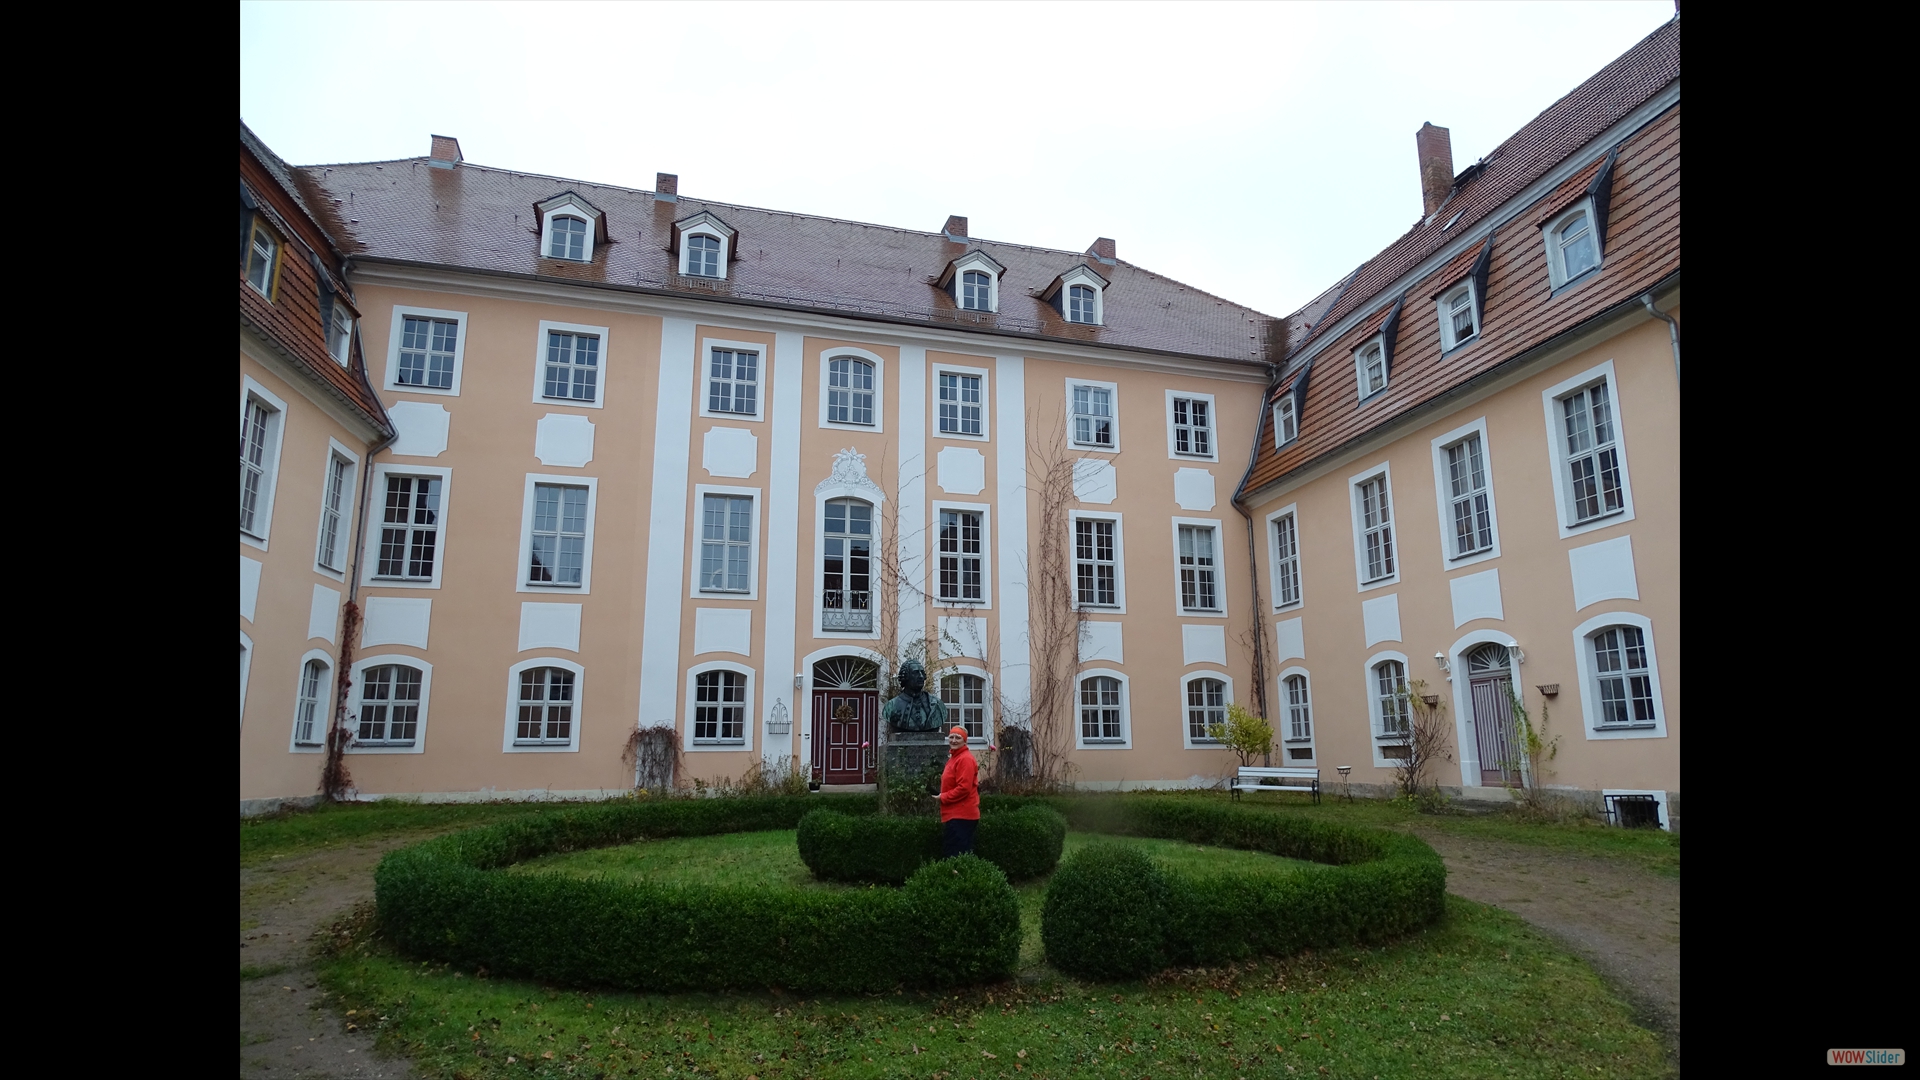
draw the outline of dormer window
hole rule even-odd
[[[705,235],[695,235],[688,239],[689,250],[686,273],[691,276],[720,277],[720,261],[721,244],[719,240]]]
[[[1388,375],[1383,342],[1377,339],[1364,344],[1355,354],[1356,368],[1360,399],[1364,400],[1385,389],[1388,381]]]
[[[999,284],[1005,268],[983,252],[976,250],[969,252],[952,262],[935,282],[936,286],[949,293],[961,310],[987,313],[998,312]]]
[[[351,311],[336,298],[332,304],[329,323],[327,330],[327,345],[329,354],[339,363],[345,366],[349,364],[349,350],[354,320]]]
[[[962,307],[968,310],[992,311],[992,298],[991,275],[983,271],[966,271],[962,276]]]
[[[543,257],[578,262],[592,262],[596,245],[608,242],[603,213],[579,195],[569,191],[537,204],[541,231],[540,253]]]
[[[1055,308],[1070,323],[1089,325],[1100,325],[1104,323],[1103,300],[1107,281],[1084,263],[1059,276],[1040,294],[1040,298]]]
[[[280,241],[268,225],[257,216],[252,223],[246,266],[246,281],[260,294],[272,301],[276,282]]]
[[[690,277],[726,279],[737,239],[735,230],[709,211],[702,211],[694,216],[675,223],[673,249],[678,253],[677,268],[681,275]]]
[[[1602,257],[1601,240],[1594,225],[1595,217],[1590,199],[1582,199],[1574,206],[1556,217],[1547,224],[1544,231],[1547,249],[1551,287],[1557,290],[1599,267]]]
[[[1478,315],[1474,301],[1472,281],[1466,281],[1444,294],[1439,301],[1439,310],[1443,351],[1449,351],[1473,340],[1478,334]]]
[[[581,219],[569,216],[559,216],[549,220],[549,257],[581,261],[585,261],[587,225]]]
[[[1074,285],[1069,288],[1068,318],[1070,322],[1083,323],[1097,323],[1095,304],[1096,290],[1088,286]]]
[[[1295,398],[1291,392],[1282,395],[1273,408],[1275,438],[1276,448],[1283,447],[1298,438],[1298,428]]]

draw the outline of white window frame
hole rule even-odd
[[[985,274],[988,280],[989,306],[983,310],[987,313],[997,313],[1000,306],[1000,275],[992,261],[980,252],[973,252],[957,260],[953,266],[953,297],[957,310],[977,313],[983,309],[966,307],[964,302],[965,288],[965,274],[970,271],[977,271]]]
[[[405,465],[375,462],[370,483],[377,494],[377,501],[369,503],[370,516],[379,515],[364,531],[361,585],[371,587],[401,589],[440,589],[447,557],[450,523],[451,467]],[[431,578],[422,580],[376,577],[388,475],[438,478],[441,482],[441,498],[434,572]],[[570,482],[579,483],[574,477]]]
[[[811,620],[814,638],[829,640],[879,640],[880,620],[877,608],[869,631],[823,629],[824,587],[825,507],[828,502],[837,499],[852,498],[868,503],[873,511],[870,543],[869,590],[876,600],[880,600],[878,561],[883,539],[883,510],[885,497],[876,484],[867,488],[838,484],[830,486],[824,484],[815,490],[813,529],[815,541],[812,556],[813,599]]]
[[[544,258],[585,263],[590,263],[593,259],[595,223],[585,212],[569,204],[565,206],[546,211],[543,217],[540,257]],[[579,258],[555,252],[555,242],[557,238],[556,223],[562,220],[576,222],[583,226],[583,255]]]
[[[975,747],[984,747],[991,742],[997,730],[997,722],[994,709],[993,678],[985,668],[975,665],[960,664],[941,668],[933,678],[935,694],[942,692],[939,682],[953,675],[970,675],[983,680],[982,725],[983,735],[978,738],[969,736],[968,745]],[[956,718],[951,726],[965,726]]]
[[[1062,276],[1059,295],[1061,316],[1071,325],[1104,325],[1104,284],[1085,267],[1077,267]],[[1075,285],[1090,288],[1093,293],[1094,318],[1090,322],[1071,319],[1072,289]]]
[[[928,434],[929,438],[976,442],[990,442],[993,402],[989,369],[941,363],[932,364],[928,386],[930,411]],[[939,377],[944,374],[979,377],[981,390],[981,430],[978,435],[943,431],[940,426]]]
[[[579,752],[584,690],[584,667],[573,661],[551,656],[537,656],[517,662],[508,669],[505,719],[502,753],[575,753]],[[519,705],[520,675],[530,669],[548,667],[558,668],[571,672],[574,678],[570,739],[568,743],[517,744],[516,740]]]
[[[300,657],[295,673],[293,722],[289,730],[289,753],[315,754],[324,752],[326,737],[330,727],[337,681],[335,674],[337,661],[333,655],[323,650],[313,648]],[[307,666],[316,660],[324,665],[326,672],[314,718],[314,741],[307,743],[297,741],[301,702],[300,694]]]
[[[1443,354],[1478,341],[1480,337],[1479,307],[1472,278],[1468,278],[1443,292],[1437,303]],[[1456,340],[1453,333],[1451,314],[1453,301],[1464,291],[1466,295],[1474,333],[1465,339]]]
[[[1190,750],[1217,750],[1227,748],[1224,742],[1204,738],[1196,739],[1192,737],[1190,726],[1188,695],[1190,684],[1196,680],[1204,678],[1217,680],[1224,684],[1224,694],[1222,723],[1226,723],[1224,709],[1236,702],[1234,682],[1230,674],[1215,668],[1201,668],[1183,673],[1178,681],[1179,693],[1179,722],[1184,748]]]
[[[818,403],[818,424],[819,428],[849,431],[882,433],[884,429],[885,403],[885,358],[869,350],[848,346],[823,349],[819,354]],[[830,362],[838,357],[862,360],[874,368],[874,421],[871,425],[829,420],[829,396]]]
[[[1634,520],[1635,514],[1627,451],[1621,393],[1612,358],[1542,391],[1542,402],[1546,420],[1548,452],[1559,537],[1563,539],[1623,524]],[[1622,509],[1581,523],[1568,524],[1572,518],[1564,424],[1561,415],[1560,399],[1589,386],[1604,381],[1608,388],[1622,492]]]
[[[1411,685],[1413,677],[1411,664],[1405,654],[1397,651],[1387,650],[1372,654],[1365,662],[1362,673],[1366,696],[1369,725],[1369,742],[1374,766],[1378,768],[1397,768],[1398,759],[1386,758],[1382,752],[1383,745],[1400,745],[1400,741],[1386,737],[1384,731],[1384,717],[1376,683],[1375,668],[1386,661],[1398,661],[1402,666],[1402,677],[1407,685],[1409,696],[1413,693]],[[1408,715],[1410,724],[1413,716],[1409,698]]]
[[[725,752],[753,752],[759,713],[757,707],[755,670],[745,664],[730,661],[718,660],[694,665],[686,671],[683,728],[683,751],[690,753]],[[746,676],[742,720],[742,739],[738,742],[696,742],[694,733],[697,707],[697,677],[701,674],[723,670],[732,671]]]
[[[460,393],[464,368],[464,354],[469,338],[469,315],[465,312],[425,308],[395,304],[389,330],[389,344],[384,389],[392,392],[456,398]],[[457,325],[457,336],[450,387],[444,389],[398,382],[400,352],[405,320],[408,316],[425,319],[454,321]]]
[[[1265,525],[1270,567],[1270,607],[1272,611],[1293,611],[1304,607],[1304,587],[1306,580],[1297,503],[1290,503],[1266,515]],[[1276,523],[1283,518],[1292,518],[1294,539],[1296,572],[1296,600],[1283,603],[1278,586],[1281,578],[1281,556],[1276,537]]]
[[[345,325],[338,353],[329,346],[328,352],[342,367],[350,367],[353,337],[358,320],[351,309],[347,307],[340,296],[336,293],[331,309],[333,324],[324,329],[330,342],[333,329],[344,319]]]
[[[1281,714],[1275,725],[1276,745],[1280,749],[1281,765],[1289,767],[1318,766],[1317,745],[1318,720],[1315,714],[1314,694],[1309,670],[1298,665],[1285,668],[1278,675],[1276,681],[1277,694],[1275,700],[1279,703]],[[1287,682],[1294,677],[1302,678],[1306,690],[1308,717],[1308,736],[1303,740],[1294,740],[1291,735],[1291,704],[1288,697]],[[1297,759],[1292,756],[1291,750],[1302,746],[1309,751],[1309,757]]]
[[[286,402],[249,376],[241,374],[240,417],[243,426],[247,424],[250,404],[257,401],[269,410],[261,471],[261,487],[257,495],[253,531],[240,530],[240,543],[261,550],[268,550],[278,474],[288,413]]]
[[[427,737],[433,665],[427,661],[411,655],[389,653],[359,658],[351,665],[350,676],[353,691],[348,723],[355,737],[347,742],[346,752],[356,754],[423,754]],[[415,740],[411,746],[387,744],[362,744],[357,736],[363,702],[361,695],[365,685],[366,669],[391,664],[401,664],[419,669],[422,673]]]
[[[1348,492],[1357,588],[1360,593],[1398,584],[1404,568],[1399,542],[1401,529],[1400,504],[1392,484],[1390,463],[1384,461],[1348,478]],[[1393,573],[1371,581],[1367,579],[1366,532],[1362,502],[1362,483],[1381,479],[1385,484],[1388,501],[1388,524],[1390,528],[1390,554],[1393,564]]]
[[[689,519],[691,523],[688,558],[689,598],[705,601],[757,601],[762,541],[762,517],[766,510],[764,495],[761,488],[718,485],[696,484]],[[752,507],[749,549],[749,586],[747,591],[706,591],[701,588],[702,531],[704,524],[704,499],[708,495],[750,498]]]
[[[247,242],[247,257],[242,269],[244,283],[270,302],[275,300],[280,269],[284,261],[286,245],[278,230],[269,223],[264,215],[257,212],[252,215]],[[248,271],[252,265],[255,237],[264,233],[273,246],[269,259],[266,284],[264,288],[254,284]]]
[[[1557,291],[1593,275],[1605,267],[1605,241],[1596,228],[1596,218],[1591,196],[1585,196],[1567,207],[1547,222],[1541,230],[1542,241],[1546,251],[1551,290]],[[1571,218],[1582,214],[1586,216],[1595,254],[1595,264],[1575,275],[1569,275],[1564,260],[1564,253],[1555,235]]]
[[[760,422],[765,421],[769,386],[768,366],[773,348],[767,343],[717,338],[702,338],[695,381],[697,416],[734,422]],[[715,411],[710,408],[710,388],[713,354],[715,349],[737,352],[752,352],[757,355],[755,387],[755,409],[752,413]]]
[[[1389,369],[1384,334],[1377,334],[1357,347],[1352,354],[1356,376],[1357,401],[1365,402],[1387,391],[1391,384],[1391,374]],[[1381,386],[1376,390],[1368,390],[1367,367],[1367,356],[1370,351],[1379,349],[1382,372]]]
[[[1443,570],[1451,571],[1500,558],[1501,546],[1492,456],[1486,417],[1482,416],[1430,440]],[[1451,487],[1447,451],[1475,436],[1479,438],[1486,479],[1486,494],[1492,539],[1492,545],[1485,550],[1460,556],[1455,555],[1454,528]]]
[[[1069,556],[1073,564],[1074,582],[1073,586],[1074,610],[1085,612],[1126,614],[1126,584],[1123,514],[1092,511],[1069,510],[1068,535],[1067,540]],[[1082,520],[1107,521],[1114,525],[1115,605],[1083,604],[1078,600],[1077,553],[1077,523]]]
[[[590,595],[597,506],[597,478],[571,475],[528,473],[525,477],[518,557],[515,570],[516,592],[560,594],[568,596]],[[587,503],[581,584],[577,586],[554,583],[534,583],[526,580],[530,564],[536,499],[536,487],[541,484],[587,488]]]
[[[1218,421],[1218,408],[1214,394],[1169,389],[1165,391],[1165,415],[1167,434],[1167,452],[1170,460],[1192,461],[1196,460],[1219,461],[1220,443]],[[1205,454],[1178,451],[1174,417],[1174,401],[1177,397],[1195,401],[1204,401],[1208,407],[1209,420],[1206,426],[1210,452]]]
[[[1066,378],[1064,382],[1066,394],[1065,398],[1066,432],[1069,445],[1077,449],[1098,453],[1117,454],[1120,449],[1119,396],[1117,383],[1083,379]],[[1075,407],[1075,390],[1081,387],[1106,390],[1109,395],[1110,415],[1109,420],[1112,443],[1108,445],[1092,442],[1082,442],[1077,438],[1075,419],[1078,414]]]
[[[1275,447],[1277,451],[1297,441],[1299,437],[1299,421],[1296,404],[1296,397],[1290,389],[1280,397],[1272,406]],[[1292,434],[1284,438],[1285,430],[1283,419],[1291,421]]]
[[[1586,741],[1603,741],[1619,739],[1654,739],[1667,737],[1670,709],[1661,684],[1657,649],[1651,618],[1635,613],[1616,610],[1596,615],[1582,622],[1572,632],[1582,712],[1582,726]],[[1604,726],[1601,721],[1603,714],[1598,692],[1596,667],[1590,635],[1612,626],[1630,626],[1641,630],[1648,655],[1648,673],[1653,692],[1656,718],[1652,727]]]
[[[604,407],[608,370],[609,339],[610,331],[608,327],[543,320],[539,324],[534,350],[534,373],[531,399],[533,403],[551,407],[600,409]],[[545,381],[549,331],[582,335],[593,335],[599,338],[599,364],[594,397],[590,400],[551,397],[545,396]]]
[[[1229,605],[1226,573],[1225,532],[1222,519],[1206,519],[1190,517],[1172,517],[1171,523],[1174,612],[1181,618],[1227,618]],[[1179,533],[1182,526],[1210,528],[1214,533],[1215,560],[1214,573],[1216,598],[1219,604],[1218,609],[1189,609],[1184,606],[1180,576]]]
[[[354,518],[358,505],[360,456],[331,436],[322,476],[321,493],[322,501],[316,535],[314,571],[337,581],[346,581],[346,567],[350,560]],[[344,461],[347,465],[341,497],[341,507],[336,525],[335,550],[340,567],[328,567],[321,559],[326,539],[325,528],[328,509],[327,502],[335,459]]]
[[[932,500],[928,534],[929,538],[927,560],[930,565],[929,607],[990,611],[993,606],[992,552],[994,544],[991,504],[962,502],[946,500]],[[940,513],[944,510],[979,514],[981,518],[981,559],[982,599],[978,601],[954,600],[940,596]]]
[[[1076,673],[1072,691],[1073,712],[1072,719],[1076,749],[1092,751],[1132,749],[1133,744],[1130,705],[1131,696],[1129,678],[1125,673],[1111,668],[1098,667],[1084,669]],[[1119,741],[1089,741],[1085,738],[1080,714],[1082,685],[1086,679],[1102,676],[1113,678],[1119,683],[1120,701],[1119,705],[1121,736]],[[1183,712],[1181,723],[1185,724]]]
[[[676,271],[682,276],[718,281],[728,279],[732,250],[732,236],[714,224],[703,220],[681,227]],[[690,258],[692,247],[690,242],[693,236],[706,236],[719,242],[718,276],[696,275],[689,273]]]

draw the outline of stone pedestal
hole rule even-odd
[[[918,774],[934,761],[943,765],[948,753],[945,734],[941,732],[909,732],[889,731],[886,736],[885,764],[890,776]]]

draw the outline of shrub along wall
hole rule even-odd
[[[798,853],[815,876],[823,880],[901,884],[920,867],[941,857],[941,822],[931,817],[850,816],[828,808],[812,812],[800,821],[797,832]],[[1001,868],[1010,880],[1021,881],[1051,873],[1060,858],[1067,829],[1067,819],[1048,806],[1031,804],[1014,808],[997,808],[983,814],[975,839],[975,854]]]
[[[597,807],[513,820],[432,840],[389,854],[375,871],[376,899],[383,929],[406,951],[425,958],[552,982],[658,991],[746,989],[780,986],[802,991],[871,992],[903,984],[941,986],[1002,979],[1014,971],[1020,935],[1017,901],[1003,871],[982,859],[967,857],[926,865],[907,879],[904,889],[815,890],[669,885],[496,872],[537,855],[618,844],[640,839],[793,828],[824,801],[847,815],[872,814],[872,799],[811,796],[668,801]]]

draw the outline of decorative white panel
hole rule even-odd
[[[1209,470],[1183,467],[1176,471],[1174,481],[1175,502],[1183,509],[1193,511],[1210,511],[1216,504],[1215,478]]]
[[[984,488],[984,456],[975,449],[960,447],[945,447],[937,454],[938,484],[949,494],[978,495]]]
[[[1475,619],[1504,619],[1498,568],[1478,573],[1450,579],[1450,586],[1454,624],[1456,628]]]
[[[1639,599],[1630,535],[1568,550],[1576,610],[1606,599]]]
[[[1212,625],[1182,625],[1183,664],[1212,663],[1223,665],[1227,662],[1225,627],[1215,624]]]
[[[522,602],[521,607],[517,650],[522,651],[538,648],[556,648],[579,652],[582,605],[577,603]]]
[[[313,588],[310,609],[308,639],[321,638],[331,643],[335,642],[341,596],[339,591],[315,584]]]
[[[743,478],[752,476],[757,466],[757,436],[750,430],[738,428],[715,427],[708,429],[703,441],[703,466],[711,475]]]
[[[1120,664],[1124,663],[1122,623],[1117,621],[1095,621],[1082,624],[1082,631],[1079,643],[1079,661],[1084,662],[1097,660]]]
[[[1075,500],[1087,503],[1111,504],[1117,496],[1117,472],[1108,461],[1093,459],[1081,459],[1075,463],[1073,479]]]
[[[1279,622],[1275,625],[1276,639],[1276,662],[1283,662],[1292,658],[1305,659],[1303,628],[1303,618],[1297,617]]]
[[[371,597],[364,604],[362,647],[386,644],[406,645],[423,650],[427,648],[432,600],[396,597]]]
[[[1366,646],[1370,647],[1380,641],[1402,641],[1397,593],[1363,601],[1363,616]]]
[[[535,456],[543,465],[576,468],[583,467],[593,459],[595,426],[587,417],[574,414],[556,414],[548,413],[537,423]]]
[[[938,629],[942,637],[940,644],[940,654],[943,658],[963,656],[984,659],[987,630],[987,619],[978,617],[939,616]]]
[[[250,622],[254,621],[262,566],[261,562],[242,556],[240,560],[240,614]]]
[[[387,411],[398,434],[390,449],[394,455],[416,457],[437,457],[447,449],[450,415],[444,407],[435,403],[402,401],[387,405]]]
[[[752,610],[746,609],[697,608],[694,635],[694,655],[716,652],[730,652],[745,656],[751,654],[751,630]]]

